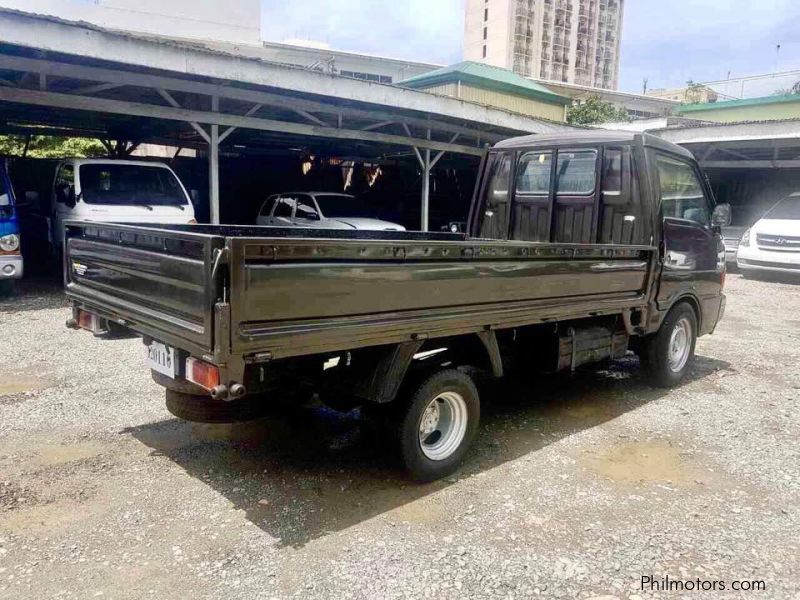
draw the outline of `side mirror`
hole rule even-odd
[[[10,206],[10,198],[8,194],[0,194],[0,207],[6,207]]]
[[[716,205],[712,215],[712,225],[716,227],[725,227],[730,225],[732,221],[732,209],[730,205],[731,204],[724,203]]]

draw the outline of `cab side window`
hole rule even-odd
[[[556,191],[554,208],[553,230],[552,241],[563,243],[593,243],[597,172],[597,149],[586,150],[559,150],[557,155],[556,180]]]
[[[709,226],[711,222],[711,213],[708,201],[705,195],[703,186],[696,171],[689,163],[659,154],[656,159],[660,186],[661,211],[664,218],[673,218],[693,222],[703,226]]]
[[[549,242],[551,217],[550,204],[550,195],[552,184],[553,151],[539,151],[524,153],[518,163],[512,221],[512,238],[515,240]]]
[[[598,242],[602,244],[640,244],[643,228],[643,219],[636,189],[637,183],[633,174],[631,148],[627,147],[606,147],[603,158],[600,210],[600,216],[598,228]]]
[[[509,213],[508,209],[511,166],[513,153],[492,153],[488,159],[486,185],[482,191],[483,195],[483,214],[479,215],[480,223],[479,237],[490,239],[508,239],[508,221]]]
[[[68,202],[70,195],[74,189],[74,167],[70,164],[66,164],[61,167],[56,178],[54,189],[56,202],[64,204]]]

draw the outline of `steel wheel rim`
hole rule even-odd
[[[671,371],[678,372],[682,370],[688,361],[691,350],[692,332],[692,326],[687,317],[683,317],[678,320],[673,329],[670,338],[668,348],[668,364]]]
[[[448,391],[440,394],[430,401],[422,413],[418,430],[420,447],[423,454],[430,460],[439,461],[449,458],[458,449],[466,434],[468,418],[468,409],[463,396],[456,392]]]

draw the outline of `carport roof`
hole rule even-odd
[[[200,43],[107,30],[96,26],[0,8],[0,125],[7,132],[20,132],[27,127],[45,126],[67,134],[115,137],[199,147],[208,141],[202,128],[215,125],[226,128],[223,139],[236,132],[226,143],[251,143],[256,139],[276,147],[307,145],[319,148],[334,145],[343,153],[386,152],[412,147],[479,155],[484,144],[527,133],[552,133],[574,129],[566,125],[411,89],[365,81],[269,62],[235,46],[211,48]]]

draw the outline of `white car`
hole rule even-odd
[[[352,195],[322,192],[300,192],[275,195],[268,198],[261,207],[256,221],[258,225],[313,228],[363,230],[406,231],[402,225],[361,215],[369,212],[362,202]]]
[[[758,221],[744,233],[738,247],[737,265],[743,274],[758,272],[775,272],[800,274],[800,191],[782,200],[774,206]]]

